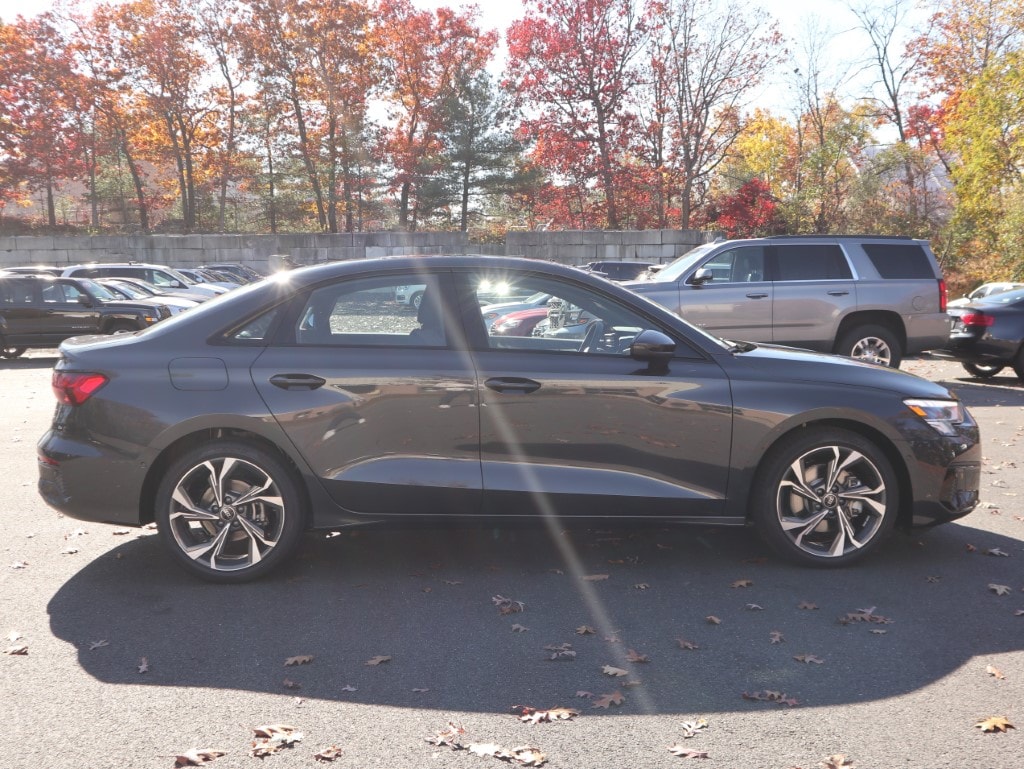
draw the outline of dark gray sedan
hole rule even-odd
[[[135,335],[71,340],[62,344],[52,383],[59,402],[51,429],[39,441],[40,492],[49,504],[75,518],[133,525],[155,521],[173,558],[200,577],[229,583],[262,576],[294,551],[306,529],[428,520],[433,524],[542,519],[556,527],[624,520],[648,523],[755,524],[775,551],[799,564],[837,566],[856,561],[874,549],[894,526],[937,524],[964,516],[977,504],[981,456],[977,424],[950,390],[903,372],[807,351],[719,340],[615,284],[572,269],[535,261],[482,257],[403,257],[330,264],[291,271],[235,291]],[[582,338],[489,336],[475,291],[483,281],[506,282],[524,293],[545,292],[594,318]],[[424,300],[416,310],[393,302],[395,286],[425,285]]]

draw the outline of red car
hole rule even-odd
[[[534,329],[540,321],[545,320],[548,316],[548,307],[544,307],[515,311],[502,316],[495,320],[490,330],[491,335],[518,336],[531,336]]]

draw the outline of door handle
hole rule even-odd
[[[826,292],[831,296],[845,296],[849,294],[849,291],[839,290],[833,290]]]
[[[767,292],[753,292],[745,294],[747,298],[758,299],[767,298],[768,294]]]
[[[540,389],[541,385],[540,383],[530,379],[514,377],[506,378],[490,378],[485,381],[485,386],[492,390],[501,393],[515,393],[528,394]]]
[[[317,389],[326,383],[325,379],[313,375],[303,374],[278,374],[271,377],[269,381],[273,385],[284,390],[302,390],[309,391]]]

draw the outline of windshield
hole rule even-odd
[[[718,243],[709,243],[698,247],[679,257],[653,275],[650,282],[675,282],[697,262],[718,245]]]
[[[95,298],[104,302],[111,301],[115,301],[120,298],[106,287],[90,279],[78,279],[80,284],[85,287],[90,294]]]
[[[148,298],[150,294],[128,283],[116,282],[111,284],[117,291],[122,293],[129,298],[134,299]]]
[[[997,304],[1002,304],[1013,305],[1024,300],[1024,289],[1015,289],[1017,290],[1006,291],[995,293],[981,299],[976,299],[974,303]]]

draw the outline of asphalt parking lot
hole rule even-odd
[[[0,769],[170,768],[190,748],[223,751],[214,769],[314,766],[317,752],[336,745],[338,767],[497,767],[504,762],[489,753],[533,745],[558,769],[650,768],[694,765],[727,769],[810,769],[841,753],[857,769],[1021,769],[1024,750],[1024,389],[1012,375],[971,381],[956,364],[926,359],[905,362],[902,368],[953,387],[981,422],[985,451],[981,507],[959,523],[891,539],[877,555],[859,567],[834,571],[801,570],[772,559],[752,532],[698,528],[553,532],[544,530],[380,531],[309,535],[299,558],[264,581],[237,587],[197,583],[166,559],[152,533],[63,519],[37,497],[34,444],[48,424],[54,401],[48,385],[53,356],[34,351],[21,360],[0,361],[0,464],[6,475],[0,579],[0,649],[28,653],[0,655],[4,726],[0,731]],[[263,759],[251,756],[255,726],[294,725],[302,739]],[[513,707],[580,711],[550,724],[523,722]],[[435,737],[451,723],[465,730],[459,751]],[[986,732],[976,725],[1000,717],[1018,727]]]

